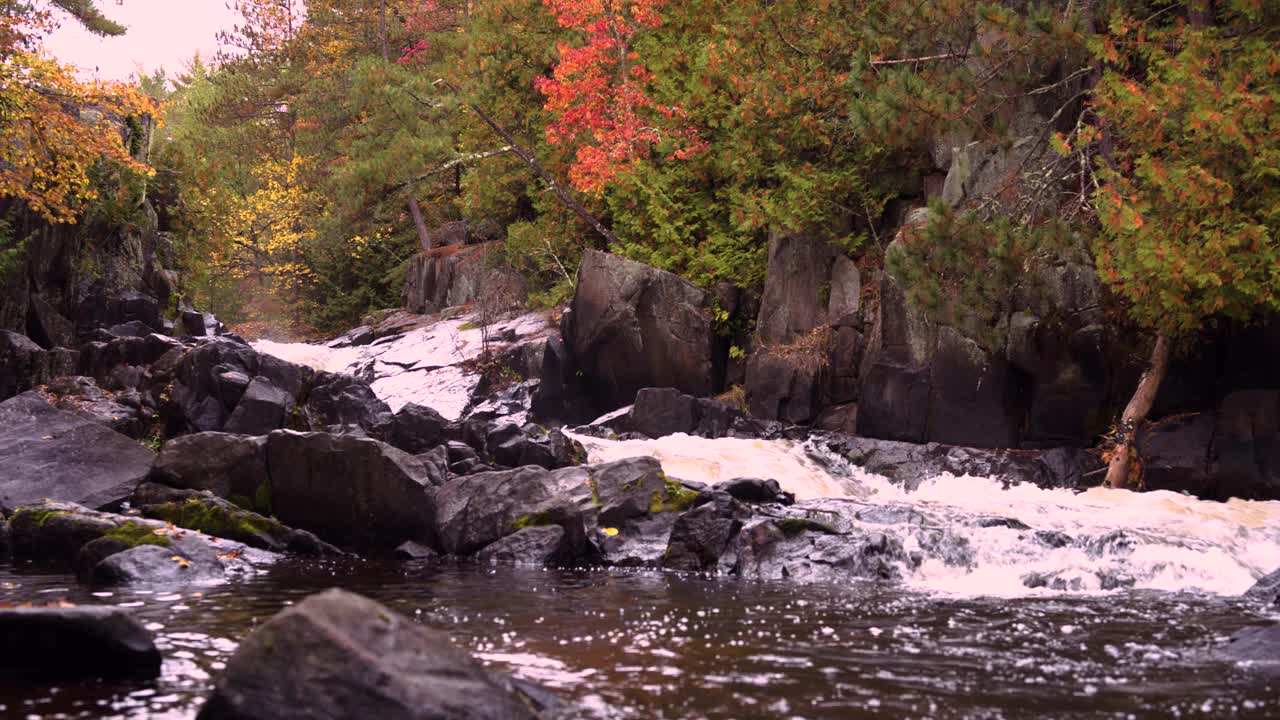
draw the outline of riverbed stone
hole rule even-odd
[[[368,383],[351,376],[322,373],[315,378],[316,386],[312,388],[303,409],[303,415],[309,428],[317,431],[346,432],[362,430],[370,437],[384,441],[391,439],[394,426],[394,418],[387,404],[377,397]]]
[[[76,503],[95,508],[114,508],[131,494],[134,488],[149,472],[156,454],[132,439],[83,416],[57,409],[35,392],[28,392],[0,403],[0,456],[3,460],[3,471],[0,475],[0,504],[12,508],[46,498]]]
[[[285,426],[294,405],[294,396],[265,376],[259,376],[250,381],[235,406],[223,428],[224,432],[248,435],[263,435]]]
[[[586,535],[585,516],[594,510],[588,470],[579,467],[551,472],[533,465],[510,470],[484,472],[455,479],[435,492],[440,545],[445,552],[454,555],[470,555],[507,536],[527,527],[556,525],[565,529],[575,550],[585,553]]]
[[[151,678],[159,675],[162,659],[150,632],[124,608],[81,606],[77,607],[38,607],[0,608],[0,673],[8,677],[36,677],[42,680],[73,680],[93,678]]]
[[[478,552],[476,557],[481,563],[524,565],[543,567],[571,563],[575,558],[568,536],[563,527],[556,525],[526,527],[512,534],[495,541]]]
[[[734,562],[733,543],[744,524],[752,515],[749,508],[727,493],[713,493],[709,501],[680,515],[674,523],[662,561],[663,566],[672,569],[691,571],[713,571],[718,569],[729,570]]]
[[[210,584],[225,578],[225,571],[216,550],[204,541],[177,535],[168,546],[140,545],[110,554],[95,565],[89,573],[91,583],[98,586]]]
[[[534,720],[547,710],[544,693],[532,692],[508,677],[486,671],[466,653],[455,647],[446,634],[427,628],[367,598],[336,589],[311,596],[279,613],[243,641],[217,680],[213,694],[200,711],[199,720],[279,720],[364,717],[391,720]]]
[[[737,565],[739,573],[743,578],[793,581],[802,583],[823,582],[846,582],[854,579],[892,581],[900,580],[908,558],[899,539],[882,532],[839,532],[820,522],[801,517],[789,517],[778,520],[765,520],[748,525],[740,531],[736,540]]]
[[[376,440],[352,436],[279,430],[267,436],[267,456],[270,478],[267,489],[270,512],[284,524],[310,531],[336,546],[363,551],[390,551],[408,539],[435,546],[435,506],[431,492],[431,471],[421,459]]]
[[[630,412],[630,423],[633,430],[651,438],[658,438],[677,433],[691,433],[697,428],[698,412],[696,399],[673,388],[643,388],[636,395],[634,404]]]
[[[449,424],[445,418],[432,408],[412,403],[408,403],[394,414],[391,443],[397,447],[412,454],[422,454],[442,443],[445,431]]]

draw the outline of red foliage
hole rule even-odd
[[[569,169],[570,183],[582,192],[599,193],[610,181],[650,155],[651,150],[663,141],[664,132],[675,148],[669,155],[682,160],[706,148],[694,129],[683,125],[685,114],[679,107],[659,105],[647,93],[653,77],[630,47],[636,33],[662,26],[660,10],[667,0],[542,0],[563,27],[582,31],[586,42],[577,48],[564,44],[558,46],[560,60],[551,77],[538,79],[537,87],[547,98],[544,108],[556,119],[545,131],[550,144],[577,144],[576,161]]]

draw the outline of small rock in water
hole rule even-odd
[[[532,720],[555,708],[557,701],[542,689],[486,670],[464,652],[454,646],[447,635],[424,627],[378,603],[358,595],[335,589],[311,596],[276,615],[241,643],[199,714],[199,720],[281,720],[327,718],[377,718],[387,720]]]
[[[159,674],[162,659],[150,632],[125,610],[111,607],[31,607],[0,609],[0,675],[8,677],[25,675],[48,679],[69,679],[103,677],[127,677],[150,678]]]

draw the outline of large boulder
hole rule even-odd
[[[243,505],[269,511],[269,477],[267,471],[266,438],[214,432],[207,432],[181,436],[168,441],[162,447],[149,476],[149,480],[178,488],[205,491]]]
[[[48,302],[38,294],[31,294],[28,307],[27,329],[32,339],[47,349],[58,347],[73,347],[75,340],[75,325]]]
[[[821,360],[827,349],[799,350],[792,353],[782,352],[776,348],[762,347],[751,356],[746,369],[746,394],[748,406],[753,416],[778,420],[790,424],[808,423],[814,420],[822,407],[825,367]]]
[[[708,501],[681,515],[675,521],[662,562],[666,568],[690,571],[732,570],[734,561],[733,544],[744,524],[752,515],[749,508],[726,493],[713,493]]]
[[[284,524],[310,531],[334,545],[368,551],[390,551],[408,539],[435,546],[436,512],[431,490],[431,471],[423,460],[375,440],[353,436],[280,430],[269,434],[266,445],[269,480],[267,492],[271,513]]]
[[[137,442],[91,419],[55,408],[33,391],[0,403],[0,454],[4,467],[0,477],[0,506],[15,507],[46,498],[80,504],[93,508],[114,508],[128,497],[149,472],[155,453]]]
[[[489,673],[440,632],[429,629],[369,599],[340,590],[328,590],[281,611],[243,641],[216,682],[214,692],[199,713],[200,720],[262,720],[376,718],[386,720],[533,720],[546,708],[546,696],[505,677]]]
[[[434,409],[408,402],[394,415],[390,442],[400,449],[413,454],[425,453],[444,442],[444,433],[450,423]]]
[[[613,255],[589,249],[583,257],[565,339],[600,411],[612,410],[631,403],[640,389],[647,387],[674,387],[698,397],[713,394],[722,383],[716,367],[723,368],[709,311],[711,299],[707,293],[675,275]]]
[[[1246,390],[1228,394],[1223,400],[1217,415],[1217,422],[1209,452],[1209,473],[1228,496],[1250,499],[1280,499],[1280,390]]]
[[[1280,609],[1280,569],[1278,569],[1259,579],[1243,596]]]
[[[277,386],[272,380],[265,376],[258,376],[250,382],[228,419],[223,429],[227,432],[249,435],[263,435],[285,426],[295,402],[294,396],[286,390]]]
[[[124,608],[83,606],[78,607],[36,607],[0,608],[0,672],[7,678],[34,677],[40,680],[75,680],[99,678],[124,678],[147,679],[160,675],[161,656],[149,631]]]
[[[258,372],[260,362],[258,353],[248,346],[229,338],[218,337],[208,340],[183,356],[175,373],[175,380],[168,409],[170,433],[217,431],[222,430],[237,404]]]

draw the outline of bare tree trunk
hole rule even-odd
[[[1160,385],[1166,373],[1170,355],[1170,344],[1165,334],[1161,333],[1157,336],[1148,365],[1141,376],[1133,395],[1123,413],[1116,437],[1116,445],[1110,460],[1105,483],[1111,488],[1124,488],[1128,483],[1130,455],[1137,426],[1145,420],[1154,402]]]
[[[414,196],[411,193],[408,197],[408,205],[415,226],[422,250],[427,251],[432,249],[432,240],[419,205]]]
[[[507,130],[494,121],[491,117],[475,104],[468,102],[468,107],[478,115],[484,122],[510,146],[512,151],[518,156],[541,178],[563,203],[605,239],[610,246],[618,244],[617,239],[611,231],[592,215],[558,183],[550,173],[538,162],[534,156],[523,148]],[[444,79],[440,79],[435,83],[448,88],[455,93],[459,93],[458,88]]]

